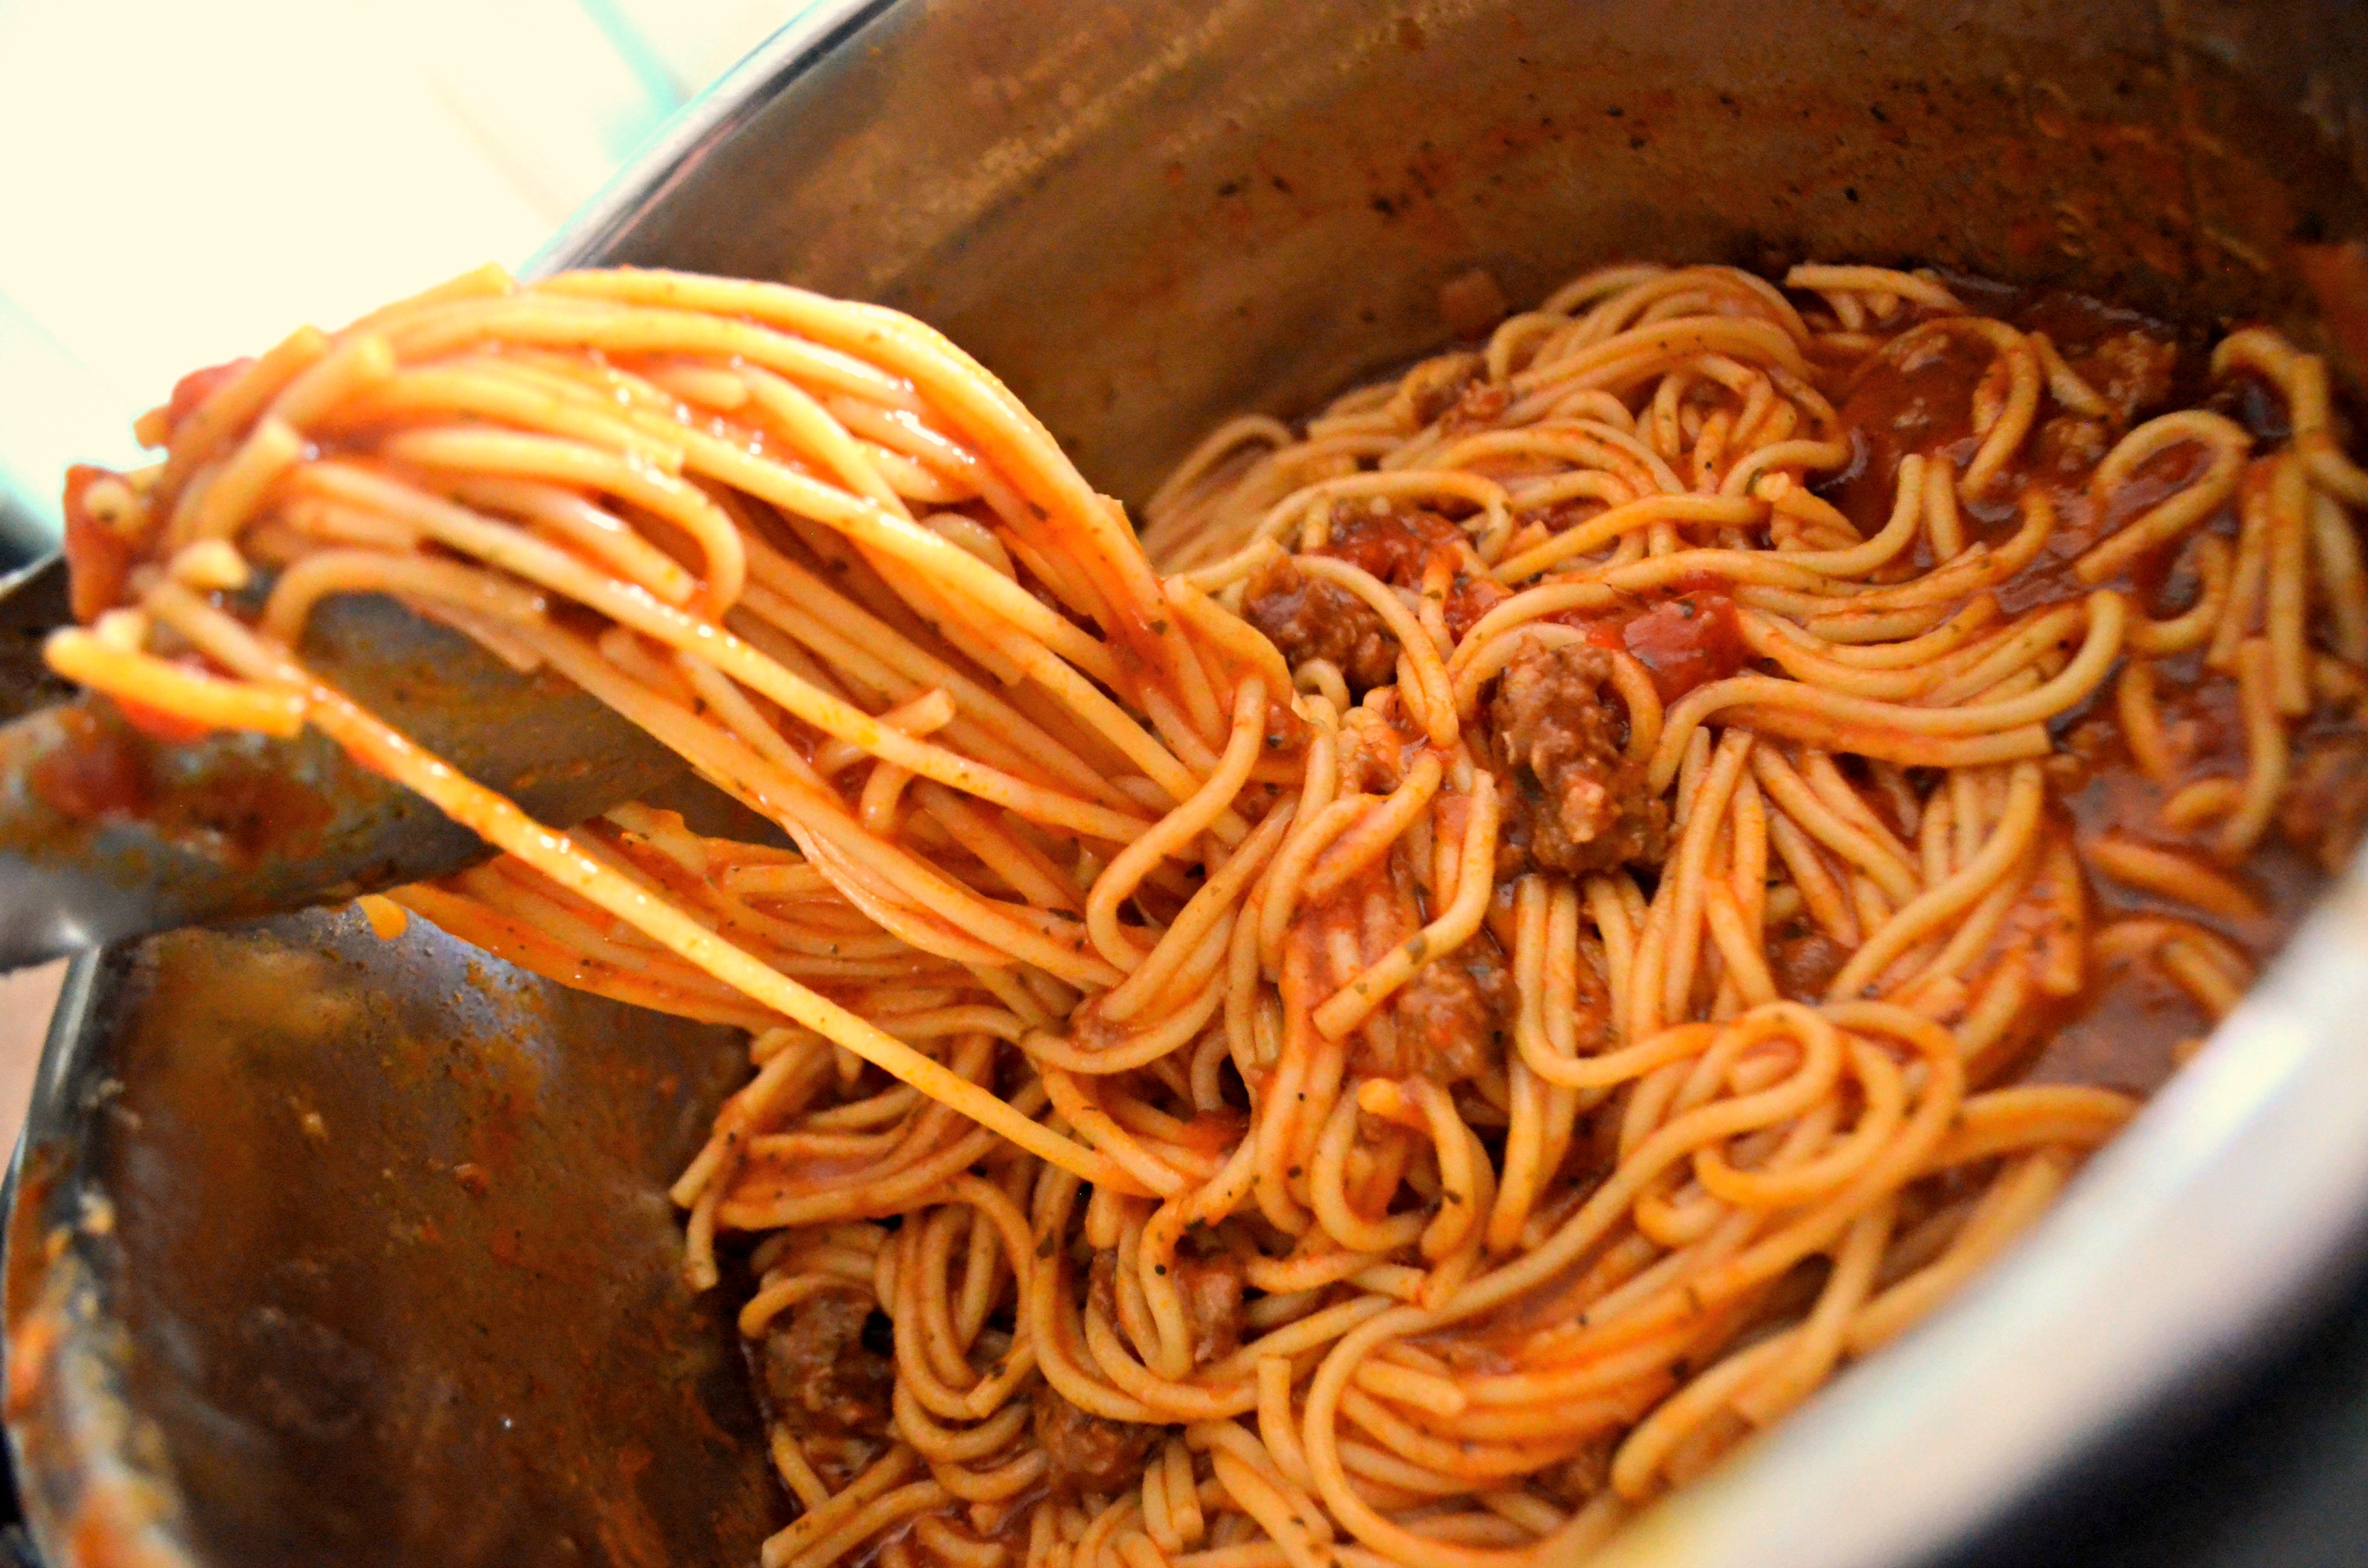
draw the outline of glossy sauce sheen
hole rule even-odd
[[[1656,690],[1664,704],[1675,702],[1700,686],[1735,675],[1751,657],[1743,640],[1733,599],[1718,586],[1687,587],[1681,583],[1677,593],[1610,614],[1563,618],[1585,631],[1601,646],[1629,653],[1651,674]]]
[[[2214,866],[2259,897],[2262,914],[2248,920],[2203,915],[2090,873],[2086,889],[2096,915],[2158,912],[2203,921],[2266,963],[2298,926],[2329,877],[2276,830],[2235,870],[2211,858],[2212,823],[2182,835],[2160,821],[2167,792],[2136,767],[2120,727],[2109,680],[2089,702],[2050,723],[2065,753],[2048,763],[2052,794],[2086,838],[2112,829]],[[2210,339],[2078,295],[2022,293],[1954,277],[1950,286],[1976,308],[2049,336],[2072,368],[2127,410],[2129,426],[2178,407],[2204,407],[2237,421],[2263,446],[2285,439],[2284,412],[2272,392],[2246,378],[2214,389],[2205,379]],[[2109,443],[2083,443],[2063,417],[2044,419],[1987,500],[1962,505],[1967,540],[2003,540],[2020,522],[2010,498],[2027,483],[2043,486],[2058,517],[2047,548],[1998,593],[2006,614],[2079,600],[2091,588],[2072,574],[2071,564],[2087,548],[2186,484],[2200,455],[2183,443],[2142,464],[2103,513],[2092,504],[2088,483]],[[1952,336],[1945,348],[1873,369],[1836,405],[1857,450],[1849,468],[1817,489],[1870,535],[1885,519],[1900,457],[1918,451],[1964,463],[1977,444],[1971,428],[1972,398],[1991,361],[1987,345]],[[2207,1033],[2211,1023],[2192,1000],[2149,963],[2091,971],[2082,995],[2043,1020],[2027,1075],[2032,1081],[2089,1083],[2148,1094],[2170,1075],[2177,1045]],[[2233,676],[2203,668],[2200,653],[2164,661],[2156,684],[2164,723],[2182,758],[2182,779],[2245,774],[2245,741]],[[2193,604],[2198,584],[2169,568],[2176,551],[2157,551],[2110,583],[2154,617],[2173,615]],[[2230,503],[2203,527],[2234,543],[2240,497],[2260,472],[2256,464]],[[1933,564],[1922,540],[1892,571],[1903,578]]]

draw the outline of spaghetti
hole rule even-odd
[[[2233,333],[2182,382],[2175,344],[2146,324],[1872,267],[1799,267],[1780,286],[1729,268],[1634,266],[1587,275],[1468,348],[1343,397],[1301,427],[1251,415],[1214,431],[1130,526],[993,377],[909,318],[779,287],[653,272],[576,272],[523,287],[491,270],[187,382],[141,426],[160,462],[69,481],[77,626],[51,637],[50,663],[160,733],[314,726],[485,837],[499,858],[393,898],[453,934],[571,985],[749,1032],[753,1072],[676,1186],[696,1286],[745,1249],[775,1465],[799,1509],[762,1563],[1172,1568],[1566,1562],[1916,1322],[2013,1241],[2130,1114],[2156,1067],[2078,1061],[2081,1040],[2177,1051],[2235,1003],[2317,873],[2342,860],[2361,824],[2368,585],[2351,516],[2368,483],[2341,450],[2322,363],[2264,328]],[[298,651],[312,606],[356,591],[391,595],[516,665],[577,683],[781,833],[729,842],[638,803],[561,833],[460,776],[307,672]]]

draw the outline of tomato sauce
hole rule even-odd
[[[58,710],[59,721],[66,730],[66,741],[41,757],[28,772],[28,784],[36,799],[63,817],[79,822],[102,822],[136,816],[146,810],[154,797],[145,750],[133,736],[82,708],[67,707]]]
[[[135,820],[146,823],[165,840],[187,843],[247,864],[273,854],[302,855],[316,842],[335,813],[328,799],[265,761],[234,755],[176,758],[160,755],[152,737],[142,733],[116,704],[97,702],[56,710],[64,737],[28,769],[28,785],[40,802],[72,823],[96,824]]]
[[[254,364],[252,357],[244,357],[187,373],[176,383],[167,406],[166,415],[168,427],[176,426],[199,407],[217,391]]]
[[[2317,869],[2274,828],[2237,868],[2218,863],[2213,854],[2217,820],[2180,832],[2165,824],[2160,812],[2172,793],[2140,771],[2127,745],[2109,688],[2062,728],[2063,753],[2051,767],[2055,790],[2085,841],[2112,830],[2154,846],[2190,853],[2258,898],[2262,913],[2251,919],[2209,915],[2091,873],[2086,886],[2091,933],[2123,915],[2164,915],[2202,925],[2230,939],[2262,964],[2290,938],[2326,884]],[[2209,1034],[2213,1022],[2190,996],[2152,963],[2144,960],[2089,973],[2083,992],[2044,1018],[2029,1076],[2034,1081],[2088,1083],[2150,1093],[2174,1070],[2173,1049],[2180,1041]],[[2181,784],[2212,778],[2241,778],[2246,770],[2244,727],[2235,682],[2190,653],[2162,663],[2157,683],[2156,706]]]
[[[1674,702],[1700,686],[1735,675],[1748,657],[1732,597],[1721,593],[1705,590],[1683,594],[1656,605],[1626,621],[1620,631],[1624,649],[1651,673],[1657,693],[1665,703]]]
[[[1508,590],[1477,567],[1462,528],[1431,511],[1392,509],[1378,513],[1356,511],[1336,519],[1328,541],[1315,552],[1345,561],[1380,580],[1408,590],[1422,590],[1433,560],[1443,555],[1456,567],[1440,608],[1450,637],[1460,641],[1474,624],[1510,595]]]
[[[98,482],[119,478],[111,470],[79,463],[68,469],[63,494],[64,532],[63,547],[70,575],[72,610],[76,619],[85,624],[120,601],[123,585],[132,560],[132,545],[127,537],[92,512],[88,492]]]
[[[1852,452],[1842,468],[1812,488],[1838,507],[1866,538],[1880,530],[1894,506],[1896,471],[1901,459],[1913,453],[1953,453],[1972,437],[1971,399],[1993,356],[1986,343],[1952,335],[1930,349],[1871,367],[1836,406]]]
[[[1695,576],[1678,580],[1666,593],[1641,596],[1631,605],[1611,611],[1566,612],[1550,619],[1585,632],[1590,642],[1608,650],[1627,653],[1646,669],[1663,703],[1673,703],[1702,685],[1736,674],[1752,657],[1742,635],[1735,602],[1724,579]]]
[[[2149,459],[2115,494],[2109,515],[2098,516],[2088,491],[2094,469],[2127,428],[2173,406],[2218,406],[2205,378],[2209,354],[2166,324],[2080,295],[2055,292],[2033,294],[1952,277],[1952,286],[1987,312],[2049,337],[2068,365],[2104,397],[2114,412],[2101,420],[2047,414],[1985,494],[1959,496],[1967,542],[2001,543],[2021,525],[2016,497],[2036,485],[2053,505],[2056,528],[2038,558],[1999,590],[2000,605],[2009,614],[2082,597],[2092,588],[2072,574],[2071,563],[2098,540],[2183,486],[2204,454],[2186,443]],[[1848,464],[1813,487],[1869,537],[1884,525],[1895,503],[1898,461],[1911,453],[1951,463],[1961,475],[1982,444],[1973,426],[1973,399],[1986,380],[2002,401],[2006,388],[1989,343],[1972,335],[1952,335],[1865,368],[1836,406],[1853,449]],[[2161,550],[2111,585],[2150,596],[2159,585],[2178,551]],[[1895,565],[1903,576],[1935,565],[1924,540]],[[2234,533],[2234,506],[2204,526]],[[2250,410],[2241,423],[2281,417],[2263,405]]]
[[[2200,585],[2180,562],[2185,542],[2151,552],[2106,585],[2081,583],[2073,565],[2089,549],[2191,483],[2208,457],[2199,444],[2180,443],[2142,462],[2099,507],[2089,492],[2095,467],[2127,429],[2173,407],[2203,407],[2237,422],[2263,450],[2288,438],[2283,400],[2254,378],[2211,379],[2203,337],[2078,295],[2021,291],[1953,277],[1950,285],[1977,309],[2048,336],[2068,364],[2113,407],[2104,419],[2078,419],[2044,401],[2039,426],[1986,496],[1959,498],[1967,540],[2000,543],[2022,523],[2012,497],[2036,485],[2055,506],[2055,528],[2042,552],[1998,592],[2008,615],[2084,597],[2095,585],[2121,588],[2150,617],[2174,616],[2192,605]],[[2325,884],[2321,868],[2277,825],[2236,869],[2214,858],[2217,819],[2181,832],[2164,824],[2160,811],[2171,793],[2139,770],[2123,734],[2111,684],[2052,725],[2065,751],[2049,763],[2052,792],[2082,843],[2112,830],[2151,846],[2194,856],[2259,900],[2258,916],[2211,916],[2085,871],[2083,892],[2091,933],[2123,916],[2158,914],[2200,922],[2264,963],[2294,931]],[[1899,460],[1914,452],[1964,470],[1979,447],[1971,405],[1996,356],[1981,338],[1953,335],[1870,368],[1840,393],[1836,408],[1854,449],[1848,465],[1815,488],[1870,537],[1893,508]],[[2146,1093],[2169,1076],[2178,1042],[2209,1034],[2213,1020],[2154,963],[2143,960],[2089,971],[2079,995],[2037,1007],[2018,1028],[2031,1080],[2100,1084]],[[2155,700],[2180,783],[2246,774],[2245,733],[2235,681],[2192,653],[2158,665]],[[2250,463],[2233,495],[2198,528],[2234,540],[2248,489],[2266,482],[2265,464]],[[1898,570],[1921,573],[1935,564],[1921,539]],[[2031,937],[2008,928],[1997,939],[2001,948]]]

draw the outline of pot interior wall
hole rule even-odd
[[[743,1037],[570,991],[500,963],[418,920],[389,941],[352,911],[307,913],[235,930],[188,930],[117,946],[69,983],[18,1181],[8,1241],[9,1409],[27,1512],[52,1564],[450,1566],[753,1564],[763,1537],[786,1521],[732,1321],[746,1279],[695,1297],[680,1279],[681,1222],[666,1192],[747,1069]]]
[[[2368,168],[2368,14],[2335,4],[1855,0],[1824,7],[1737,0],[1373,4],[1361,0],[1022,6],[920,0],[861,16],[849,46],[766,104],[723,120],[648,205],[574,239],[577,255],[787,280],[903,306],[935,323],[1007,379],[1105,489],[1138,501],[1200,431],[1243,406],[1302,412],[1353,378],[1440,345],[1439,284],[1480,265],[1520,304],[1588,266],[1622,258],[1711,259],[1774,267],[1807,256],[1943,266],[2019,281],[2063,283],[2180,319],[2266,314],[2300,325],[2313,292],[2368,296],[2360,169]],[[2368,347],[2357,311],[2329,312],[2340,338]]]

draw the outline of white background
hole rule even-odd
[[[796,0],[0,0],[0,503],[53,531],[59,474],[69,461],[135,461],[128,424],[187,370],[264,348],[305,322],[327,327],[487,259],[515,267],[679,105],[797,11]],[[0,1152],[13,1146],[63,965],[0,977]]]

